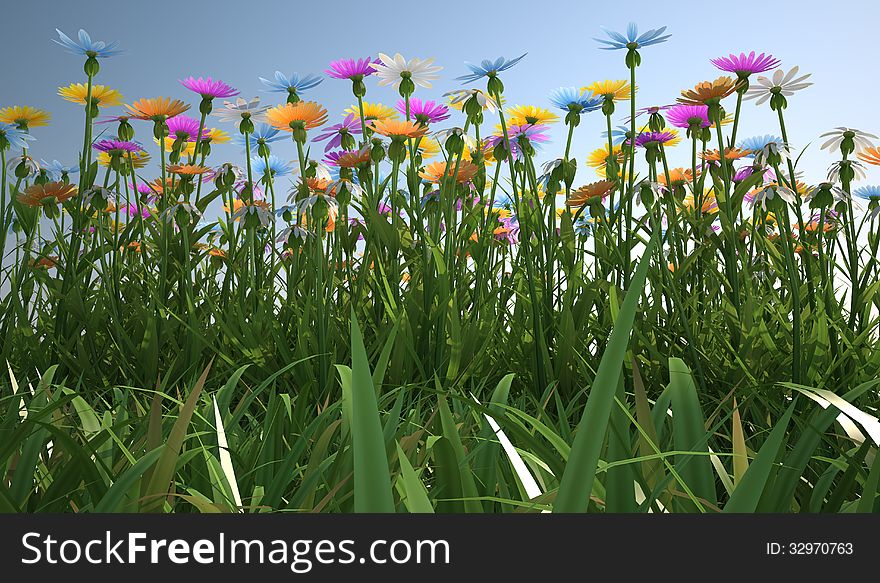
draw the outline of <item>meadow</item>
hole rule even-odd
[[[322,74],[284,74],[262,80],[269,98],[247,98],[216,77],[182,78],[191,102],[152,95],[127,102],[101,75],[101,62],[120,53],[119,44],[59,33],[54,46],[82,68],[82,81],[58,88],[60,99],[82,106],[83,146],[66,163],[39,159],[40,127],[52,122],[48,112],[26,105],[0,106],[0,249],[4,250],[0,283],[0,510],[7,512],[529,512],[877,512],[880,487],[878,396],[879,186],[862,185],[867,165],[880,165],[877,136],[855,128],[786,127],[785,112],[811,84],[808,74],[763,52],[713,57],[719,76],[671,94],[666,104],[638,103],[638,69],[651,65],[651,45],[686,40],[631,25],[624,32],[597,30],[595,47],[620,54],[620,69],[580,87],[548,88],[547,102],[521,106],[505,101],[504,72],[531,64],[526,55],[467,63],[447,78],[434,59],[382,54],[333,60]],[[599,116],[607,129],[591,151],[573,151],[572,138],[584,116]],[[770,108],[779,120],[765,135],[740,136],[740,122],[756,108]],[[322,91],[350,92],[351,108],[331,115],[314,97]],[[822,149],[828,168],[801,168],[799,143]],[[401,98],[389,105],[369,101],[370,88],[392,86]],[[211,146],[232,140],[242,149],[238,160],[218,160]],[[272,153],[283,140],[294,144],[298,158],[289,161]],[[567,143],[549,144],[547,127],[564,124]]]

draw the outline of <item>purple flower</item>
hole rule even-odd
[[[137,205],[133,204],[129,204],[127,205],[123,205],[120,210],[130,217],[134,217],[138,216],[138,209]],[[147,219],[150,215],[150,210],[145,206],[140,209],[140,216]]]
[[[737,74],[737,75],[746,77],[752,74],[765,72],[780,66],[780,61],[771,55],[763,53],[758,55],[753,51],[748,54],[742,53],[738,56],[731,54],[726,57],[715,58],[710,60],[713,65],[720,70]]]
[[[704,128],[710,127],[711,123],[708,117],[708,106],[704,105],[692,105],[680,104],[672,107],[666,113],[666,120],[673,126],[681,128],[689,128],[693,125],[699,124],[699,127]]]
[[[359,59],[339,59],[332,61],[329,65],[329,69],[324,71],[331,77],[337,79],[359,80],[376,72],[371,65],[381,63],[378,59],[368,58]]]
[[[756,171],[756,167],[749,165],[751,166],[745,166],[739,169],[732,178],[733,181],[738,183],[753,175]],[[764,182],[772,182],[776,180],[776,177],[773,169],[768,167],[764,171]]]
[[[646,147],[666,143],[676,138],[673,133],[666,131],[662,131],[660,132],[643,132],[636,137],[636,147]]]
[[[196,119],[183,114],[168,119],[166,122],[169,132],[169,137],[171,140],[184,139],[189,142],[195,142],[199,129],[200,122]],[[202,139],[207,138],[210,134],[209,129],[202,127]]]
[[[449,118],[449,110],[445,105],[439,104],[432,100],[423,101],[418,98],[410,98],[409,105],[410,116],[423,125],[427,125],[445,120]],[[399,99],[395,107],[401,114],[406,115],[406,101],[403,99]]]
[[[511,153],[515,158],[519,158],[520,148],[518,140],[521,136],[528,140],[531,145],[549,142],[551,138],[546,134],[547,126],[536,124],[524,124],[509,126],[507,134],[510,142]],[[504,135],[492,135],[487,140],[488,145],[493,148],[504,142]]]
[[[505,218],[499,218],[500,226],[494,230],[494,238],[499,241],[508,243],[509,245],[513,245],[517,243],[520,229],[517,219],[513,217],[509,217]]]
[[[192,91],[199,94],[205,99],[224,98],[235,96],[239,94],[239,91],[222,81],[218,80],[214,80],[210,77],[204,78],[201,77],[197,78],[191,76],[179,81],[183,86]]]
[[[126,141],[115,139],[105,139],[94,143],[92,147],[101,152],[130,152],[134,153],[144,151],[140,143],[132,141]]]
[[[334,148],[342,146],[343,136],[355,133],[360,134],[362,130],[359,119],[356,122],[354,114],[350,114],[345,117],[342,123],[325,128],[322,133],[315,137],[313,141],[320,141],[329,140],[324,149],[325,153]]]

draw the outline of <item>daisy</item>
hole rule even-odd
[[[188,110],[190,106],[179,100],[165,97],[158,97],[154,98],[145,98],[137,101],[130,105],[126,104],[125,107],[133,118],[143,120],[151,120],[155,122],[160,122],[176,116]]]
[[[756,78],[757,84],[750,86],[744,96],[745,100],[757,99],[756,104],[761,105],[770,99],[771,109],[775,110],[780,107],[784,109],[787,104],[786,98],[811,85],[811,82],[805,82],[812,74],[797,76],[799,69],[796,65],[786,73],[781,69],[774,72],[772,79],[762,76]]]
[[[605,178],[607,163],[610,156],[607,144],[592,151],[588,156],[586,162],[587,166],[594,168],[597,175],[601,178]],[[616,145],[612,145],[612,153],[618,164],[619,165],[623,163],[623,152],[620,144]]]
[[[80,29],[78,33],[78,42],[71,39],[60,30],[56,29],[59,39],[51,39],[57,44],[65,48],[72,54],[90,57],[91,58],[107,58],[123,52],[118,47],[118,41],[107,43],[100,41],[93,41],[85,30]]]
[[[362,101],[364,121],[367,122],[374,120],[396,119],[398,116],[397,112],[392,108],[379,103],[371,103]],[[361,114],[359,105],[352,105],[343,112],[346,115],[350,114],[355,116],[359,121]]]
[[[184,87],[198,94],[205,100],[212,100],[216,98],[223,98],[232,97],[238,95],[239,91],[231,86],[220,80],[215,80],[210,77],[204,78],[201,77],[195,78],[191,76],[179,81]]]
[[[375,120],[371,122],[369,127],[375,132],[386,137],[399,140],[422,137],[427,133],[428,128],[413,121],[383,120]]]
[[[12,106],[0,109],[0,123],[12,124],[16,125],[20,129],[25,130],[31,127],[47,126],[52,114],[42,110],[28,106]]]
[[[694,129],[710,127],[711,123],[708,116],[708,106],[704,105],[691,105],[679,104],[670,108],[665,115],[667,122],[676,127],[690,130]]]
[[[611,40],[594,38],[594,40],[607,46],[599,47],[605,50],[635,49],[665,42],[672,35],[663,35],[666,29],[665,25],[658,29],[652,29],[638,35],[638,26],[634,23],[630,22],[627,27],[626,34],[615,32],[602,27],[602,29]]]
[[[753,51],[747,55],[741,52],[739,56],[732,54],[725,57],[721,57],[709,60],[713,65],[720,70],[736,74],[739,77],[747,77],[752,74],[765,72],[773,69],[779,66],[780,61],[769,54],[761,53],[758,55]]]
[[[728,76],[722,76],[712,81],[705,81],[697,84],[693,89],[683,90],[677,101],[684,104],[691,105],[708,105],[712,103],[718,103],[722,99],[732,94],[740,87],[742,82],[737,81]]]
[[[873,147],[865,147],[862,151],[857,154],[858,158],[864,162],[873,165],[880,166],[880,149]]]
[[[544,125],[558,121],[558,116],[547,109],[529,105],[511,107],[507,109],[508,121],[511,125],[529,125],[542,124]]]
[[[606,100],[618,101],[630,99],[632,91],[630,84],[625,80],[605,80],[594,82],[580,89],[583,91],[590,92],[598,96],[602,96]]]
[[[60,182],[50,182],[43,184],[35,184],[27,188],[16,197],[20,203],[26,206],[35,207],[44,207],[55,206],[75,196],[77,191],[77,186]]]
[[[91,102],[99,107],[110,107],[117,106],[122,104],[122,95],[116,90],[103,85],[93,85],[91,89]],[[59,88],[58,94],[67,101],[84,105],[89,96],[88,91],[88,85],[81,83],[73,83],[68,86]]]
[[[431,81],[440,78],[437,74],[443,67],[433,65],[434,58],[422,59],[414,58],[407,61],[400,53],[396,53],[393,58],[383,53],[379,53],[379,63],[375,62],[370,65],[376,72],[380,86],[391,86],[400,91],[402,95],[411,95],[417,85],[424,88],[431,88]],[[401,85],[405,79],[407,82],[401,91]]]
[[[833,130],[820,135],[821,138],[829,138],[822,144],[821,149],[826,150],[839,150],[846,140],[850,140],[853,147],[849,152],[859,152],[874,147],[870,139],[878,139],[876,135],[853,128],[843,127],[838,127]]]
[[[293,98],[297,101],[302,93],[311,89],[323,82],[322,78],[316,75],[300,75],[295,72],[288,76],[279,71],[275,71],[274,76],[274,81],[261,77],[259,79],[263,85],[267,87],[267,92],[288,93],[288,99]]]
[[[33,136],[11,124],[0,122],[0,151],[8,148],[23,149],[27,149],[27,142],[35,140]]]
[[[440,183],[445,176],[452,177],[456,170],[456,164],[448,164],[442,161],[437,161],[426,166],[423,171],[419,172],[419,176],[425,180],[432,183]],[[455,178],[456,182],[463,184],[471,181],[478,171],[478,167],[472,163],[466,160],[461,160],[458,164]]]
[[[296,103],[288,103],[274,107],[266,111],[265,116],[269,124],[282,131],[292,131],[297,128],[307,130],[316,128],[324,124],[327,120],[327,110],[315,102],[300,101]]]
[[[449,110],[445,105],[439,104],[432,100],[423,101],[418,98],[410,98],[409,101],[402,99],[398,100],[396,107],[397,111],[403,115],[407,115],[407,103],[410,117],[423,125],[427,125],[445,120],[449,118]]]
[[[361,128],[360,123],[353,114],[348,114],[341,124],[335,124],[324,129],[322,133],[315,137],[312,141],[319,142],[327,140],[324,150],[325,153],[335,148],[342,147],[347,150],[352,150],[355,146],[355,141],[351,134],[361,134]]]
[[[244,119],[253,122],[263,122],[266,118],[267,106],[261,106],[259,97],[248,100],[239,97],[234,101],[224,101],[223,108],[212,113],[221,121],[232,122],[239,130]]]
[[[337,79],[348,79],[354,81],[361,81],[366,77],[374,74],[377,70],[372,66],[381,64],[380,60],[369,57],[358,59],[338,59],[331,62],[325,73],[332,78]]]
[[[484,77],[495,78],[501,72],[508,70],[525,57],[527,53],[513,59],[507,59],[504,57],[499,57],[494,61],[486,59],[479,64],[473,64],[465,61],[465,66],[472,71],[471,73],[463,76],[457,77],[456,80],[460,80],[466,83],[474,81]]]
[[[494,114],[500,108],[498,100],[479,89],[463,89],[461,90],[455,90],[444,93],[443,96],[449,98],[451,107],[458,110],[462,110],[465,104],[469,99],[474,98],[481,109],[489,111]]]
[[[615,182],[604,180],[582,186],[572,192],[566,201],[567,206],[578,207],[600,204],[615,188]]]
[[[584,88],[579,89],[575,87],[561,87],[550,93],[550,101],[558,108],[564,111],[571,111],[577,113],[594,111],[601,108],[603,101],[602,96],[598,96],[589,91]]]

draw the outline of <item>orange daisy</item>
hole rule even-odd
[[[589,204],[600,203],[615,187],[614,181],[603,180],[594,183],[588,184],[572,191],[566,202],[568,206],[580,207]]]
[[[682,97],[677,99],[678,102],[690,105],[704,105],[713,101],[717,102],[733,93],[741,86],[742,82],[734,79],[728,76],[722,76],[713,81],[705,81],[697,84],[693,89],[683,90],[681,93]]]
[[[725,160],[737,160],[747,156],[751,153],[751,150],[745,150],[734,147],[727,147],[724,151]],[[719,150],[715,149],[716,150],[708,150],[700,153],[700,157],[704,160],[709,161],[721,161]]]
[[[191,106],[180,100],[166,97],[143,98],[130,105],[126,104],[125,106],[133,118],[143,120],[163,121],[187,111]]]
[[[857,154],[858,158],[863,161],[870,164],[880,166],[880,150],[876,147],[868,147],[863,150]]]
[[[419,176],[428,181],[434,183],[439,183],[444,176],[452,176],[455,171],[455,164],[447,165],[447,163],[442,161],[437,161],[426,166],[424,170],[419,173]],[[471,181],[478,171],[478,166],[469,161],[462,159],[459,164],[456,177],[456,181],[461,184]]]
[[[334,156],[333,163],[337,166],[343,168],[354,168],[362,164],[368,163],[372,160],[370,156],[371,152],[367,146],[356,151],[343,151],[338,156]]]
[[[266,113],[266,117],[269,123],[277,129],[285,131],[293,131],[292,125],[301,123],[304,129],[312,129],[323,125],[327,120],[327,110],[317,103],[309,101],[301,101],[296,103],[287,103],[269,109]]]
[[[689,168],[685,169],[681,168],[674,168],[669,170],[669,184],[667,184],[666,172],[659,173],[657,178],[659,183],[665,186],[679,187],[693,182],[693,171]]]
[[[45,184],[34,184],[18,195],[18,201],[27,206],[35,207],[42,206],[56,205],[72,198],[77,193],[77,186],[72,184],[66,184],[62,182],[49,182]]]
[[[386,137],[403,140],[404,139],[424,137],[428,130],[427,126],[424,126],[413,121],[387,119],[385,120],[373,120],[368,126],[375,132]]]
[[[167,165],[167,171],[176,174],[190,176],[205,174],[211,172],[211,169],[200,165],[182,164]]]

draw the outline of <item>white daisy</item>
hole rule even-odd
[[[822,144],[821,149],[835,150],[839,149],[842,141],[846,138],[849,132],[855,146],[855,151],[859,152],[874,145],[869,138],[874,139],[879,139],[876,135],[853,128],[843,127],[837,127],[833,130],[820,135],[821,138],[830,138]]]
[[[433,65],[434,58],[422,59],[414,58],[407,61],[400,53],[396,53],[393,58],[383,53],[378,53],[380,63],[374,63],[370,65],[376,72],[380,86],[392,85],[395,89],[399,89],[401,82],[404,78],[410,78],[414,84],[426,88],[431,88],[431,81],[440,78],[436,73],[442,70],[441,66]]]
[[[224,106],[214,111],[213,114],[222,121],[231,122],[238,128],[244,119],[250,119],[253,123],[266,121],[265,114],[269,106],[261,106],[259,97],[248,100],[239,97],[232,101],[224,101]]]
[[[812,75],[808,74],[796,78],[800,67],[795,66],[787,74],[780,69],[774,72],[772,79],[760,75],[756,79],[757,84],[750,86],[744,97],[744,100],[757,99],[756,104],[761,105],[770,99],[774,94],[779,93],[787,97],[792,95],[796,92],[813,84],[804,81]]]

